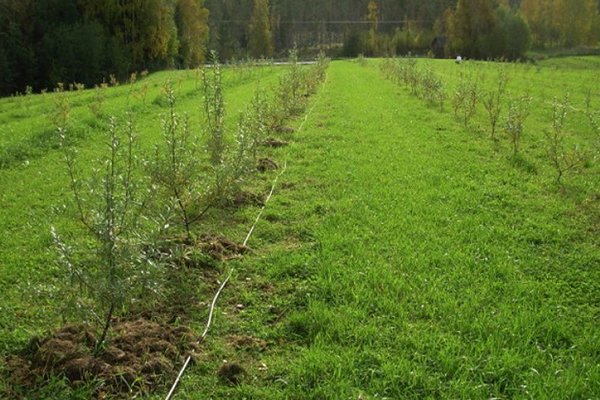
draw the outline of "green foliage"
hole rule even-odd
[[[204,55],[209,34],[208,21],[209,11],[203,6],[204,0],[178,0],[176,7],[175,18],[178,34],[179,46],[178,65],[184,68],[193,68],[197,67],[204,62]]]
[[[598,42],[598,4],[593,0],[522,0],[520,10],[531,29],[534,43],[538,47],[550,47],[563,46],[570,47],[589,44],[594,45]]]
[[[528,25],[519,14],[506,7],[501,6],[496,11],[496,23],[492,31],[482,38],[480,44],[480,53],[482,57],[498,59],[503,58],[512,60],[516,60],[524,58],[526,51],[529,50],[531,43],[531,37]]]
[[[100,350],[104,343],[115,315],[130,306],[134,299],[150,288],[157,290],[157,275],[160,271],[146,247],[152,240],[150,235],[151,227],[145,225],[142,216],[149,194],[145,179],[136,174],[138,158],[136,154],[134,129],[130,114],[124,128],[120,127],[116,118],[111,118],[106,134],[107,153],[97,162],[99,166],[89,180],[79,178],[74,147],[69,147],[68,131],[59,125],[58,130],[60,134],[76,212],[76,218],[80,224],[85,241],[72,239],[72,244],[68,244],[53,227],[52,232],[53,239],[65,277],[63,290],[69,294],[68,305],[82,311],[84,320],[90,318],[99,324],[100,333],[95,349]]]
[[[224,124],[225,110],[223,95],[223,87],[221,71],[221,66],[218,60],[217,54],[213,51],[211,54],[211,66],[202,70],[203,82],[204,108],[206,119],[206,127],[208,134],[208,148],[211,164],[213,168],[217,169],[224,163],[226,147],[225,140],[225,128]]]
[[[0,37],[9,39],[0,41],[0,72],[4,72],[0,84],[0,94],[10,94],[29,85],[38,91],[45,87],[53,87],[59,82],[80,82],[89,87],[99,83],[112,74],[121,80],[133,71],[148,69],[152,70],[174,66],[176,61],[184,67],[196,65],[203,61],[208,32],[208,13],[201,0],[157,0],[117,2],[110,0],[93,1],[89,0],[47,0],[15,2],[11,0],[1,0],[0,5]]]
[[[533,79],[531,95],[536,97],[526,129],[530,139],[524,142],[520,153],[536,167],[532,170],[517,168],[490,148],[502,148],[503,143],[490,144],[482,135],[465,135],[461,124],[454,121],[451,112],[440,113],[379,77],[375,60],[365,69],[353,61],[335,61],[329,70],[327,84],[297,143],[286,151],[294,167],[287,169],[282,182],[295,184],[294,190],[279,190],[265,212],[269,222],[261,225],[258,240],[268,240],[269,250],[241,261],[244,278],[231,290],[226,290],[221,304],[242,304],[246,308],[218,319],[219,331],[207,344],[205,362],[187,377],[184,390],[189,393],[211,393],[215,398],[312,399],[520,398],[577,397],[593,399],[599,388],[600,370],[595,367],[599,340],[596,317],[600,275],[598,260],[596,200],[598,168],[582,171],[582,176],[573,176],[565,195],[548,189],[548,177],[554,176],[541,145],[549,116],[541,96],[559,93],[565,86],[574,90],[593,75],[592,70],[542,68],[540,72],[518,64],[509,66],[511,76],[510,93],[519,96]],[[225,386],[212,372],[222,367],[224,359],[260,369],[243,377],[240,386]],[[460,69],[452,61],[419,60],[419,69],[432,69],[451,88],[458,82]],[[494,63],[471,63],[477,75],[494,71]],[[232,338],[244,337],[259,343],[232,349]],[[290,247],[290,227],[302,243]],[[487,125],[487,116],[482,113],[473,120]],[[497,84],[491,80],[479,82],[483,89]],[[587,140],[588,131],[578,130],[572,133]],[[573,118],[574,127],[586,121]]]
[[[505,120],[504,129],[510,141],[513,153],[516,157],[519,151],[522,138],[524,131],[524,124],[530,113],[530,109],[532,98],[528,95],[523,95],[510,99],[508,106],[508,113]]]
[[[441,111],[443,108],[444,102],[446,98],[446,94],[442,80],[430,69],[426,69],[422,72],[419,80],[421,88],[421,96],[430,104],[439,106]]]
[[[155,157],[150,167],[151,179],[158,189],[158,193],[162,196],[160,203],[165,205],[158,208],[167,212],[160,218],[170,225],[182,224],[189,242],[192,238],[192,224],[200,219],[210,205],[208,181],[201,175],[200,139],[191,129],[187,116],[181,117],[176,111],[176,99],[174,90],[171,82],[167,82],[164,89],[168,110],[161,120],[163,141],[155,150]]]
[[[568,145],[567,140],[568,136],[566,130],[567,116],[571,107],[568,93],[562,100],[553,99],[552,108],[552,129],[546,132],[546,148],[549,160],[556,171],[556,183],[562,186],[562,179],[567,172],[575,171],[583,165],[585,161],[584,155],[578,147],[572,147]]]
[[[470,57],[477,58],[485,57],[481,40],[493,30],[497,22],[495,17],[491,0],[458,0],[451,24],[450,35],[453,49],[459,54]]]
[[[103,66],[106,58],[105,53],[105,38],[103,28],[96,22],[59,26],[46,33],[41,45],[44,50],[39,56],[40,62],[48,65],[48,84],[53,87],[60,82],[71,82],[78,81],[88,85],[101,81],[106,74]]]
[[[53,105],[52,112],[49,116],[49,122],[60,131],[67,131],[69,128],[69,123],[71,107],[69,101],[68,93],[66,92],[63,84],[59,83],[57,87],[54,90]]]
[[[586,96],[586,104],[585,113],[592,131],[596,134],[596,145],[598,154],[600,157],[600,112],[593,109],[592,104],[592,94],[589,90]]]
[[[258,151],[259,147],[266,138],[269,130],[269,123],[268,118],[264,118],[269,115],[269,100],[265,91],[261,88],[257,89],[249,107],[241,118],[238,127],[238,132],[243,135],[238,141],[240,149],[239,154],[247,151],[250,155],[250,159],[256,164],[258,160]],[[245,146],[247,149],[243,150]]]
[[[288,61],[290,65],[287,71],[281,75],[278,86],[276,90],[276,105],[278,109],[277,114],[277,125],[281,125],[283,120],[298,115],[304,108],[306,104],[306,98],[303,93],[305,82],[305,72],[298,63],[298,58],[297,49],[290,50]]]
[[[490,135],[492,140],[496,139],[495,132],[496,134],[496,129],[502,110],[507,85],[509,80],[506,68],[502,67],[499,67],[496,79],[496,85],[491,89],[485,90],[483,94],[483,105],[488,114],[490,126]]]
[[[249,52],[251,56],[255,58],[270,57],[273,55],[273,41],[271,29],[269,5],[268,0],[254,0],[254,6],[249,28]]]
[[[94,92],[94,97],[93,101],[88,106],[92,114],[97,118],[103,117],[104,113],[103,109],[106,99],[106,93],[107,85],[103,83],[95,87]]]
[[[341,51],[341,55],[344,57],[353,58],[357,57],[364,52],[364,50],[361,41],[361,36],[359,32],[355,31],[351,31],[347,36]]]
[[[403,84],[408,87],[413,95],[418,96],[426,100],[429,105],[434,105],[439,106],[441,112],[443,110],[443,106],[447,96],[443,81],[433,70],[426,68],[421,70],[418,65],[416,60],[411,58],[401,58],[399,59],[386,59],[380,64],[380,68],[386,77],[397,84]]]
[[[475,115],[477,111],[477,107],[482,95],[479,85],[476,78],[473,74],[462,73],[460,76],[458,85],[453,94],[452,101],[454,113],[456,117],[460,117],[465,127],[468,127],[470,121]]]

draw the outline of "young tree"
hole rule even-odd
[[[143,215],[149,191],[145,178],[138,174],[135,136],[133,124],[130,116],[123,130],[115,118],[111,118],[106,135],[106,154],[101,158],[92,178],[82,180],[77,166],[75,149],[69,147],[68,124],[66,119],[57,124],[70,182],[76,216],[83,230],[81,240],[72,240],[74,246],[68,245],[52,227],[52,234],[59,257],[59,262],[70,276],[71,285],[64,290],[71,292],[72,302],[96,319],[100,329],[95,351],[102,351],[115,315],[127,308],[138,294],[157,283],[155,273],[159,273],[155,259],[145,248],[153,249],[147,245],[153,232]]]
[[[254,7],[249,28],[249,47],[250,55],[255,58],[266,57],[271,57],[273,54],[273,41],[271,29],[269,6],[268,0],[254,0]]]
[[[566,118],[571,105],[568,93],[562,101],[554,97],[553,104],[553,114],[552,129],[546,132],[546,148],[550,162],[556,171],[556,183],[562,186],[562,179],[566,173],[578,169],[584,164],[585,160],[584,155],[577,146],[570,148],[567,143],[568,134],[566,131]]]

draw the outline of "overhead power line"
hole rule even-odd
[[[373,23],[371,21],[355,20],[334,20],[330,21],[326,20],[316,20],[296,21],[292,21],[288,20],[286,21],[277,21],[278,24],[345,24],[350,24],[369,25]],[[407,20],[394,20],[378,21],[377,24],[397,24],[416,23],[425,23],[432,22],[432,20],[420,20],[411,19]],[[247,24],[251,22],[248,20],[239,20],[229,19],[227,20],[219,20],[214,22],[221,23],[236,23]]]

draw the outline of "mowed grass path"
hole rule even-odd
[[[285,157],[289,160],[288,172],[252,242],[259,253],[242,263],[232,288],[227,289],[223,307],[227,316],[220,316],[207,345],[208,353],[183,383],[180,398],[282,399],[531,398],[598,398],[600,394],[600,252],[597,240],[573,201],[548,184],[552,179],[511,164],[485,136],[465,131],[448,110],[442,114],[383,79],[377,69],[348,62],[333,62],[327,82],[315,99],[314,110]],[[226,386],[214,373],[223,360],[242,363],[247,372],[239,386]],[[239,336],[263,339],[267,346],[239,345]]]

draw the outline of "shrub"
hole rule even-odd
[[[524,95],[513,99],[509,103],[508,110],[508,114],[505,122],[504,129],[508,136],[512,146],[513,154],[514,155],[518,154],[524,129],[524,123],[529,115],[531,102],[531,97],[528,95]]]
[[[280,77],[279,84],[276,94],[276,101],[278,102],[281,114],[280,119],[283,120],[289,117],[298,115],[304,108],[306,104],[306,99],[302,91],[305,81],[305,77],[300,65],[298,64],[297,49],[290,50],[289,63],[289,70]]]
[[[143,178],[137,175],[134,129],[130,116],[124,129],[120,128],[116,119],[111,117],[106,137],[108,152],[99,162],[100,167],[94,171],[93,177],[87,180],[79,180],[76,165],[76,153],[67,143],[67,131],[59,128],[60,135],[78,220],[83,229],[83,239],[67,245],[53,227],[52,234],[60,263],[68,273],[70,285],[65,288],[71,295],[72,304],[85,311],[97,321],[101,330],[96,346],[97,352],[101,349],[107,337],[114,315],[125,308],[147,288],[157,289],[157,274],[160,270],[148,252],[152,229],[142,217],[149,191]]]
[[[269,128],[268,122],[269,106],[269,102],[265,91],[259,88],[255,93],[249,108],[244,116],[244,124],[248,126],[249,149],[250,156],[254,162],[258,161],[258,151],[259,145],[263,142],[267,135]]]
[[[158,189],[166,204],[160,208],[168,210],[165,220],[169,223],[183,224],[188,240],[192,238],[191,226],[203,216],[210,206],[208,195],[207,185],[201,174],[199,143],[201,139],[191,131],[188,118],[179,116],[175,111],[176,99],[172,84],[168,81],[164,88],[165,95],[168,106],[168,113],[163,116],[161,121],[163,141],[162,145],[157,145],[155,149],[155,157],[150,166],[152,180]]]
[[[499,71],[495,88],[485,92],[483,96],[483,104],[488,114],[491,130],[490,134],[492,139],[495,140],[496,127],[499,120],[502,108],[508,82],[508,76],[505,69],[500,69]]]
[[[216,52],[212,51],[211,56],[212,66],[203,70],[203,84],[204,104],[206,120],[206,124],[209,135],[208,142],[208,149],[210,156],[211,164],[215,167],[223,164],[225,149],[225,129],[224,125],[225,113],[221,67]]]
[[[106,93],[107,84],[102,84],[95,87],[94,92],[94,100],[88,106],[91,113],[97,118],[103,117],[103,113],[104,105],[106,98]]]
[[[70,106],[67,92],[65,92],[63,83],[59,83],[54,90],[53,103],[52,111],[49,117],[50,123],[57,128],[58,132],[62,131],[65,132],[69,128]]]
[[[476,114],[478,103],[481,97],[481,91],[476,79],[471,75],[461,74],[458,86],[453,96],[453,107],[455,116],[460,117],[465,127],[468,127],[470,121]]]
[[[442,81],[434,72],[429,69],[425,69],[421,75],[420,82],[422,90],[422,96],[429,104],[434,105],[439,105],[440,109],[443,109],[443,105],[446,98],[446,95]]]
[[[566,119],[568,111],[571,106],[568,93],[561,102],[555,97],[553,103],[553,117],[551,130],[546,132],[546,148],[549,159],[556,172],[556,183],[562,185],[561,179],[567,172],[575,170],[584,164],[585,159],[583,153],[576,147],[569,149],[566,144],[567,134],[565,129]]]
[[[586,106],[585,113],[589,123],[592,130],[596,135],[596,157],[600,157],[600,112],[593,110],[591,102],[591,94],[589,91],[586,96]]]

